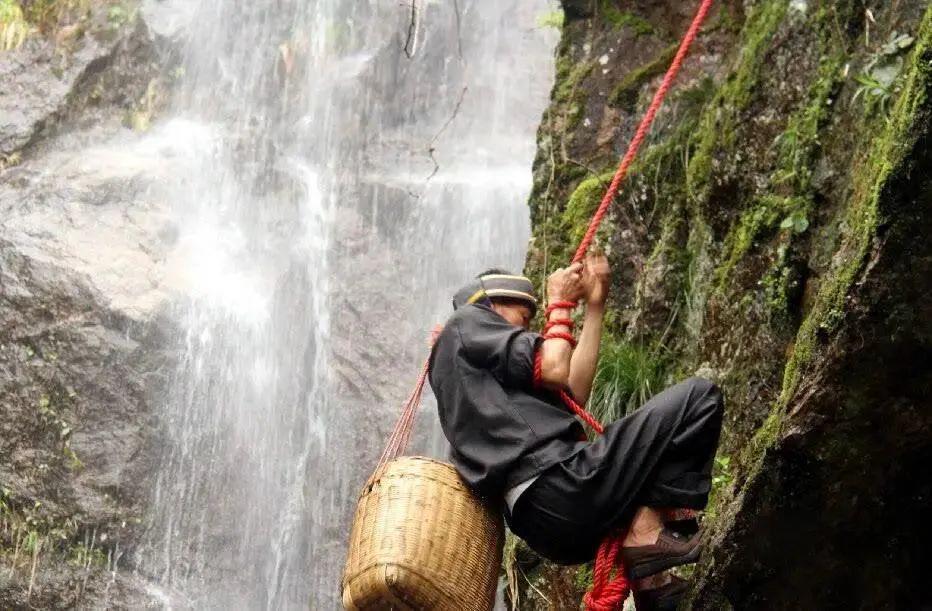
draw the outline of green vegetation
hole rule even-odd
[[[646,64],[631,71],[616,85],[609,96],[608,103],[613,106],[621,108],[629,112],[633,112],[636,106],[641,87],[655,77],[665,73],[679,46],[675,44],[666,48],[652,60]]]
[[[564,12],[561,10],[554,10],[543,13],[537,16],[536,25],[541,28],[550,28],[561,29],[564,22]]]
[[[588,407],[589,411],[602,422],[610,422],[623,416],[643,404],[660,389],[664,379],[664,367],[654,350],[608,336],[603,339],[600,351],[599,360]]]
[[[0,0],[0,51],[6,51],[19,47],[33,30],[33,26],[26,19],[21,7],[17,1],[13,0]]]
[[[111,30],[115,30],[132,21],[136,15],[136,11],[129,2],[125,3],[112,0],[0,0],[0,52],[14,49],[22,45],[28,37],[37,33],[56,38],[56,44],[64,45],[82,35],[95,5],[108,7],[106,12],[107,22]]]
[[[788,119],[786,130],[777,137],[774,144],[777,150],[777,166],[771,177],[771,186],[776,187],[782,186],[795,188],[797,195],[809,194],[811,187],[812,170],[819,147],[819,133],[833,102],[832,98],[842,77],[843,66],[845,58],[843,52],[836,50],[833,55],[825,48],[816,79],[810,87],[804,105]],[[824,47],[835,47],[835,44],[822,43]]]
[[[113,29],[116,29],[129,22],[135,15],[125,7],[119,4],[116,4],[109,7],[107,14],[108,22]]]
[[[591,72],[596,62],[583,62],[570,67],[568,62],[563,62],[562,67],[565,71],[561,71],[561,62],[557,63],[557,84],[554,90],[553,101],[561,110],[564,130],[570,130],[576,127],[581,120],[584,113],[587,96],[584,89],[580,86],[582,82]]]
[[[785,368],[780,406],[785,406],[795,393],[803,368],[814,358],[820,342],[818,338],[820,334],[833,332],[844,317],[845,301],[850,288],[863,268],[881,218],[879,207],[881,196],[888,183],[901,168],[904,156],[916,139],[914,126],[921,115],[927,118],[931,111],[927,97],[932,77],[932,66],[928,60],[932,50],[932,7],[924,16],[917,43],[909,59],[910,68],[902,91],[892,110],[892,116],[875,118],[883,127],[878,137],[865,140],[867,152],[856,166],[853,181],[854,191],[847,206],[844,224],[847,229],[845,239],[838,252],[830,275],[822,285],[813,308],[800,327],[793,352]]]
[[[60,404],[72,399],[75,395],[73,390],[68,389],[64,393],[58,392],[55,400],[48,394],[42,394],[39,398],[36,406],[40,419],[44,426],[53,431],[61,444],[61,450],[64,457],[68,460],[67,465],[70,470],[80,470],[85,466],[70,446],[72,430],[70,423],[61,416]]]
[[[106,567],[108,563],[107,554],[100,547],[96,546],[92,543],[88,545],[84,543],[79,543],[72,546],[68,550],[68,562],[75,566],[86,568],[91,566],[102,567]]]
[[[614,0],[601,0],[599,6],[599,10],[602,17],[616,29],[625,28],[630,28],[639,36],[652,34],[654,29],[650,22],[643,18],[630,12],[623,11],[618,8]]]
[[[44,32],[48,32],[55,29],[64,19],[75,21],[89,16],[90,7],[95,0],[33,0],[26,2],[19,0],[28,21]]]
[[[582,592],[588,591],[592,587],[594,562],[590,562],[579,566],[575,571],[573,582],[576,589]]]
[[[724,498],[724,493],[729,486],[734,482],[734,477],[733,466],[731,456],[721,453],[714,458],[711,488],[706,516],[706,520],[713,520],[717,517],[718,507],[721,499]]]
[[[719,90],[710,110],[705,113],[694,139],[695,145],[687,173],[687,188],[690,199],[693,203],[704,202],[707,198],[713,167],[713,156],[731,151],[735,144],[735,123],[738,113],[748,106],[767,50],[773,42],[774,35],[786,16],[787,2],[771,0],[755,6],[744,27],[740,39],[741,54],[733,72]]]
[[[30,504],[18,503],[12,498],[11,491],[5,488],[0,488],[0,559],[9,566],[10,574],[18,570],[27,571],[30,575],[30,590],[32,589],[36,567],[42,554],[65,549],[68,543],[77,534],[77,525],[74,519],[58,520],[46,512],[41,502],[35,501]]]
[[[865,112],[870,113],[879,112],[886,115],[891,98],[901,90],[901,83],[899,79],[903,66],[903,53],[912,46],[915,40],[912,36],[892,31],[887,40],[869,58],[865,65],[863,72],[856,77],[856,81],[860,84],[853,97],[853,102],[863,97],[865,104]]]
[[[778,226],[784,229],[788,229],[801,234],[808,226],[806,211],[809,203],[807,199],[796,197],[785,197],[774,195],[766,195],[758,198],[752,206],[740,215],[734,227],[726,236],[723,248],[724,256],[720,265],[716,271],[716,284],[719,289],[723,290],[735,265],[749,252],[756,241]]]
[[[572,245],[578,244],[585,234],[592,216],[598,207],[612,178],[612,173],[607,173],[600,176],[596,176],[585,179],[577,187],[570,197],[564,210],[561,221],[564,231],[561,239]]]

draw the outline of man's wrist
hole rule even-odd
[[[544,323],[544,334],[546,335],[552,332],[563,333],[572,333],[573,329],[572,316],[572,312],[571,308],[555,307],[550,306],[546,311]]]

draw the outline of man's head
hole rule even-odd
[[[476,280],[461,289],[454,297],[453,304],[455,309],[470,303],[481,303],[491,308],[513,325],[528,328],[537,308],[537,301],[534,296],[533,285],[530,280],[522,276],[515,275],[503,269],[493,268],[478,275]]]

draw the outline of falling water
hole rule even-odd
[[[398,406],[426,350],[423,339],[430,324],[445,319],[453,287],[492,265],[521,266],[529,230],[525,202],[530,185],[535,130],[550,88],[555,31],[534,25],[537,18],[554,7],[546,0],[464,0],[385,2],[354,0],[204,0],[195,10],[189,31],[179,95],[172,115],[156,132],[185,152],[183,168],[169,184],[178,231],[173,263],[186,296],[176,307],[178,361],[160,406],[165,448],[153,490],[152,516],[138,568],[168,605],[201,608],[339,608],[339,579],[355,496],[378,455]],[[444,451],[428,420],[419,437],[419,451]]]

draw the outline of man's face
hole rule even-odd
[[[519,302],[493,302],[492,306],[495,311],[511,324],[525,329],[529,329],[532,316],[531,308]]]

